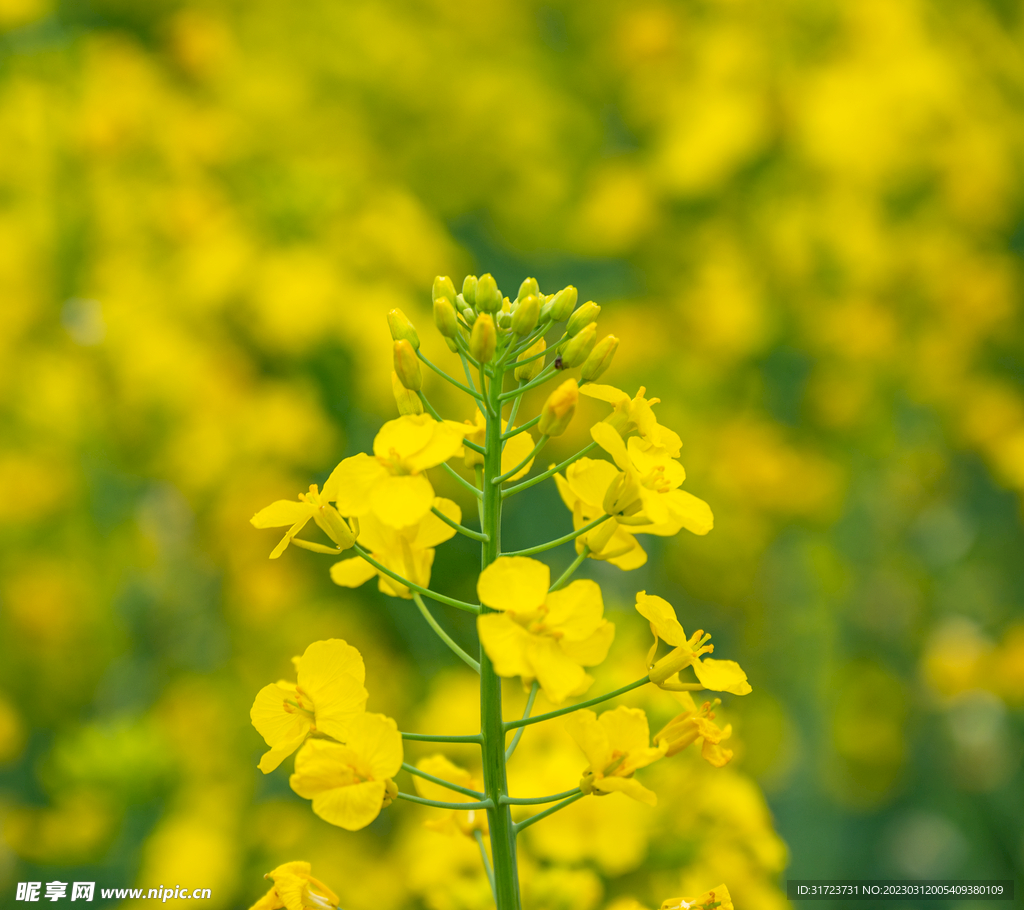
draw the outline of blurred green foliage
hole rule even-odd
[[[742,907],[778,907],[774,878],[786,860],[753,780],[766,794],[794,876],[1019,877],[1024,860],[1024,664],[1022,307],[1024,19],[1019,4],[997,0],[719,0],[472,3],[432,0],[281,3],[223,0],[0,0],[0,889],[35,878],[212,887],[218,906],[238,906],[259,893],[260,874],[285,859],[310,858],[350,910],[424,902],[435,910],[480,905],[478,883],[443,846],[423,847],[412,811],[358,839],[318,822],[278,778],[254,771],[262,745],[246,716],[253,694],[317,637],[344,636],[366,655],[373,710],[426,719],[444,703],[444,685],[427,682],[451,660],[402,601],[332,587],[311,553],[268,563],[269,541],[246,525],[255,508],[321,480],[342,456],[366,449],[380,421],[393,415],[386,310],[395,305],[425,324],[433,274],[491,270],[507,292],[529,273],[549,288],[573,282],[623,341],[607,381],[662,397],[660,420],[684,436],[689,489],[712,504],[717,527],[709,537],[653,541],[652,562],[634,574],[595,566],[611,608],[629,609],[635,589],[657,590],[747,669],[756,692],[726,707],[742,751],[719,779],[693,768],[685,818],[663,819],[656,838],[636,819],[613,817],[622,848],[612,857],[583,815],[558,844],[534,837],[524,877],[535,905],[587,910],[623,893],[656,903],[681,880],[726,878]],[[510,541],[538,521],[570,527],[553,489],[536,488],[511,522]],[[459,597],[475,580],[471,547],[439,549],[435,573]],[[551,877],[548,862],[575,867],[577,880]]]

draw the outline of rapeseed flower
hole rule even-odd
[[[436,817],[425,822],[426,828],[445,834],[472,836],[478,830],[487,833],[487,816],[484,810],[459,810],[435,809]],[[468,789],[482,790],[482,784],[466,770],[456,765],[443,755],[437,754],[426,757],[417,763],[417,768],[424,772]],[[445,802],[473,802],[474,798],[449,789],[415,775],[413,779],[418,794],[422,797]]]
[[[695,684],[680,682],[678,673],[687,667],[692,667],[699,682],[699,688],[745,695],[752,689],[743,670],[736,661],[707,658],[701,661],[700,656],[713,652],[714,646],[707,643],[711,636],[699,630],[688,639],[670,604],[662,598],[642,591],[637,593],[636,610],[649,620],[655,640],[647,659],[651,681],[663,688],[671,689],[698,688]],[[672,651],[656,663],[653,662],[660,639],[675,647]]]
[[[727,887],[723,884],[695,897],[675,897],[666,899],[662,904],[660,910],[735,910]]]
[[[451,538],[456,532],[453,528],[429,511],[417,523],[397,529],[384,523],[371,513],[361,520],[358,541],[375,560],[402,577],[425,588],[429,585],[435,547]],[[381,571],[358,555],[335,563],[330,570],[331,579],[340,586],[358,587],[375,576],[379,576],[379,590],[388,595],[408,599],[412,596],[410,589]],[[434,500],[434,507],[457,523],[461,521],[461,509],[453,501],[439,497]]]
[[[509,438],[503,446],[501,458],[501,473],[505,474],[513,469],[529,456],[534,447],[533,438],[527,430]],[[486,420],[478,407],[473,422],[464,421],[465,439],[483,447],[486,440]],[[455,454],[463,456],[465,465],[468,469],[483,464],[483,456],[467,446]],[[506,480],[513,481],[525,476],[532,466],[534,459],[530,458],[524,466]],[[507,421],[501,420],[501,432],[505,432],[508,426]]]
[[[274,883],[271,889],[250,908],[250,910],[306,910],[311,907],[315,910],[333,910],[338,906],[339,898],[329,887],[311,875],[311,865],[306,862],[296,861],[280,865],[264,877],[272,879]]]
[[[297,501],[278,500],[256,513],[249,522],[258,529],[289,526],[285,535],[270,554],[271,559],[278,558],[295,538],[297,534],[311,519],[343,550],[351,546],[355,539],[355,534],[347,523],[330,503],[338,498],[340,464],[325,482],[322,492],[315,484],[310,486],[308,493],[299,494]]]
[[[389,805],[398,792],[392,778],[400,770],[403,759],[402,737],[394,720],[381,714],[361,713],[349,723],[344,744],[320,739],[309,739],[296,756],[295,771],[290,778],[291,788],[303,798],[312,799],[312,808],[317,815],[330,823],[352,831],[363,828],[374,820],[384,806]]]
[[[297,749],[309,734],[316,732],[341,740],[348,735],[350,722],[363,714],[368,695],[364,686],[365,668],[359,651],[339,638],[311,643],[301,657],[294,658],[298,682],[294,684],[283,680],[262,688],[257,695],[250,713],[252,723],[271,748],[261,758],[258,768],[266,774],[278,767],[287,756]]]
[[[674,693],[685,709],[674,718],[660,731],[654,736],[654,743],[659,746],[663,741],[667,746],[666,756],[672,756],[683,750],[698,739],[703,739],[702,750],[702,757],[715,767],[722,767],[730,761],[733,755],[732,750],[723,747],[719,744],[730,737],[732,732],[731,724],[721,730],[714,722],[714,708],[721,703],[719,699],[703,703],[698,710],[689,692]]]
[[[462,444],[462,430],[451,421],[438,422],[426,414],[401,416],[384,424],[374,440],[372,456],[362,453],[343,460],[330,476],[336,481],[337,507],[340,514],[361,518],[372,515],[382,523],[393,528],[403,528],[417,523],[429,513],[435,497],[432,485],[423,472],[446,461],[458,452]]]
[[[673,431],[660,425],[651,407],[661,401],[657,398],[645,399],[646,388],[642,386],[634,397],[630,398],[628,394],[610,385],[588,383],[580,387],[580,393],[589,397],[606,402],[613,406],[613,412],[603,421],[616,429],[624,438],[634,432],[638,432],[642,438],[653,445],[666,449],[669,455],[675,459],[681,453],[682,439]]]
[[[621,706],[613,710],[603,712],[599,718],[593,711],[584,709],[570,716],[566,728],[590,762],[579,784],[584,792],[602,794],[619,792],[652,806],[657,804],[657,795],[633,778],[634,772],[662,758],[666,753],[669,744],[663,742],[651,747],[648,722],[643,709]]]
[[[591,580],[577,580],[560,591],[550,592],[550,570],[546,564],[526,557],[500,557],[480,574],[477,589],[482,603],[500,612],[483,614],[477,618],[480,640],[497,673],[506,677],[520,676],[525,685],[537,680],[549,700],[558,705],[570,695],[584,692],[594,680],[582,668],[602,663],[614,638],[614,625],[603,618],[603,603],[599,586]]]

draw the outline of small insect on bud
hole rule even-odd
[[[395,308],[388,312],[387,318],[389,327],[393,340],[407,340],[415,350],[419,349],[420,343],[416,329],[401,309]]]
[[[479,312],[494,313],[502,308],[502,296],[493,277],[490,273],[486,273],[477,280],[475,305]]]
[[[443,297],[451,301],[455,300],[457,292],[453,282],[449,276],[437,276],[434,280],[432,288],[432,300],[435,301]]]
[[[477,277],[473,275],[467,275],[464,280],[462,288],[462,295],[466,303],[470,306],[475,306],[476,298],[476,293],[478,282]]]
[[[536,327],[540,313],[540,298],[534,294],[521,299],[512,320],[511,327],[516,334],[526,336]]]
[[[458,324],[455,309],[450,298],[443,296],[433,300],[433,315],[436,326],[441,335],[447,338],[454,338],[458,332]]]
[[[553,391],[543,406],[538,426],[540,433],[547,436],[560,436],[568,426],[574,415],[579,396],[577,383],[575,379],[569,379]]]
[[[595,322],[602,308],[591,300],[581,306],[570,317],[567,324],[566,331],[570,336],[574,336],[584,328],[588,324]]]
[[[595,346],[597,328],[596,323],[591,323],[586,326],[574,337],[569,340],[562,352],[563,365],[568,368],[576,367],[585,361]]]
[[[411,344],[406,340],[402,339],[394,342],[394,365],[395,371],[402,385],[407,389],[416,392],[422,388],[422,375],[416,354]]]
[[[560,322],[566,320],[572,312],[576,304],[578,297],[578,293],[575,287],[570,285],[558,292],[551,301],[551,307],[550,314],[553,321]]]
[[[495,324],[491,315],[487,313],[481,313],[477,317],[472,330],[470,340],[470,352],[474,358],[482,364],[488,362],[492,357],[495,351],[497,338]]]
[[[594,381],[601,376],[610,365],[619,344],[619,339],[613,335],[609,335],[596,344],[581,368],[581,380],[585,382]]]
[[[417,394],[404,386],[398,376],[396,371],[392,371],[392,389],[398,410],[400,415],[417,415],[423,413],[423,405]]]
[[[540,296],[539,286],[536,278],[528,277],[522,283],[518,291],[517,300],[521,301],[530,296]]]
[[[514,376],[517,381],[529,381],[535,378],[544,367],[544,357],[536,356],[546,350],[546,341],[541,337],[528,349],[519,355],[517,361],[529,360],[531,358],[536,358],[527,363],[515,367]]]

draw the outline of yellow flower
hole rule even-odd
[[[318,732],[337,739],[345,739],[350,723],[364,711],[368,693],[364,687],[365,667],[359,651],[339,638],[311,643],[301,657],[293,658],[297,671],[297,684],[281,681],[264,687],[257,695],[250,713],[252,722],[271,748],[260,760],[259,767],[265,774],[272,771],[301,744],[309,733]]]
[[[735,661],[708,658],[700,660],[700,655],[713,652],[714,646],[707,643],[711,636],[699,630],[688,639],[670,603],[657,596],[647,595],[645,591],[637,592],[636,610],[648,620],[656,640],[648,655],[651,681],[666,689],[701,688],[741,695],[747,694],[752,690],[745,673]],[[678,672],[691,665],[700,684],[682,683],[678,677]],[[656,663],[653,662],[660,639],[674,646],[674,650]]]
[[[480,640],[497,673],[504,677],[520,676],[526,684],[538,680],[548,699],[557,705],[570,695],[584,692],[594,680],[582,669],[602,663],[614,638],[614,626],[603,618],[603,603],[599,586],[590,580],[575,581],[559,592],[550,592],[550,570],[546,564],[525,557],[500,557],[480,574],[477,589],[482,603],[500,612],[482,614],[477,620]]]
[[[565,726],[589,761],[580,784],[584,792],[603,794],[619,792],[652,806],[657,804],[657,796],[633,778],[634,772],[663,757],[667,748],[666,744],[650,746],[648,721],[642,709],[621,706],[613,710],[603,712],[599,719],[593,711],[582,710],[570,716]]]
[[[484,810],[457,810],[435,809],[436,817],[425,822],[425,827],[441,833],[472,836],[477,829],[487,834],[487,816]],[[417,767],[422,771],[468,789],[482,790],[482,785],[466,770],[454,764],[442,754],[435,754],[418,762]],[[413,779],[418,794],[425,798],[447,802],[471,802],[475,799],[415,775]]]
[[[313,811],[324,820],[348,830],[359,830],[374,820],[384,806],[389,805],[398,792],[391,778],[400,770],[403,759],[402,737],[394,720],[383,715],[362,713],[349,723],[344,744],[317,739],[308,740],[296,756],[295,773],[289,778],[292,789],[304,798],[312,800]]]
[[[283,863],[264,877],[273,879],[274,885],[265,895],[252,906],[249,910],[305,910],[310,907],[316,910],[331,910],[338,907],[339,898],[326,884],[311,876],[311,866],[308,862],[295,862]]]
[[[720,746],[721,742],[731,736],[732,729],[730,724],[721,730],[714,722],[713,709],[720,704],[720,699],[703,703],[701,707],[697,708],[689,692],[673,693],[684,707],[683,711],[670,721],[654,738],[654,744],[659,745],[663,742],[667,744],[666,756],[672,756],[683,750],[698,739],[703,739],[702,757],[715,767],[722,767],[730,761],[733,755],[732,750]]]
[[[435,547],[455,535],[455,530],[429,511],[415,524],[398,529],[385,524],[371,514],[361,520],[358,541],[375,560],[406,579],[424,587],[429,585]],[[340,586],[357,587],[378,574],[380,592],[393,596],[409,599],[412,595],[408,588],[377,569],[361,557],[358,556],[335,563],[330,570],[331,579]],[[457,504],[444,498],[435,498],[434,504],[438,510],[456,522],[461,522],[461,510]]]
[[[346,459],[339,464],[331,478],[336,480],[337,507],[340,514],[362,518],[371,514],[382,523],[395,529],[416,524],[429,512],[434,500],[434,492],[430,482],[422,472],[446,461],[458,451],[462,444],[462,433],[453,422],[436,422],[429,414],[403,416],[385,423],[373,442],[374,456],[361,453]]]
[[[533,438],[527,430],[508,439],[504,444],[501,460],[501,474],[507,473],[529,456],[534,447]],[[486,440],[486,419],[477,407],[472,424],[468,419],[463,424],[465,439],[483,447]],[[483,456],[466,445],[456,454],[463,456],[467,469],[483,463]],[[534,460],[532,458],[516,474],[507,479],[511,481],[521,478],[530,470]],[[502,434],[507,430],[507,421],[502,420],[501,425]]]
[[[635,431],[645,440],[655,446],[666,449],[670,457],[678,457],[681,451],[682,441],[674,431],[660,425],[651,407],[661,401],[656,398],[648,399],[644,397],[646,389],[642,386],[632,400],[626,393],[612,386],[589,383],[580,387],[580,393],[611,404],[615,410],[604,420],[624,437]]]
[[[260,529],[275,527],[290,526],[284,537],[270,554],[270,559],[278,558],[293,540],[298,532],[312,519],[342,550],[347,549],[355,539],[355,535],[336,509],[328,503],[337,500],[339,481],[339,465],[332,473],[324,485],[323,491],[318,491],[317,485],[311,485],[308,493],[298,495],[298,501],[282,500],[276,501],[255,514],[250,521],[253,526]]]
[[[662,904],[660,910],[735,910],[727,887],[723,884],[696,897],[675,897],[666,899]]]

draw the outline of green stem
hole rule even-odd
[[[486,798],[484,794],[474,790],[462,787],[444,779],[435,776],[425,772],[410,764],[403,762],[402,768],[411,774],[430,781],[443,787],[481,801]]]
[[[516,435],[526,431],[539,423],[541,416],[540,414],[526,423],[518,427],[514,427],[501,435],[502,442],[504,442]],[[517,398],[513,406],[513,408],[507,424],[511,425],[517,412],[517,406],[523,399]]]
[[[530,817],[516,824],[514,827],[517,836],[520,831],[562,809],[586,795],[582,791],[575,794],[544,811]]]
[[[519,798],[507,797],[502,801],[511,805],[535,805],[548,803],[563,799],[580,792],[580,788],[576,787],[560,793],[542,797],[528,798]]]
[[[478,744],[482,742],[482,738],[479,734],[469,735],[446,735],[424,734],[405,732],[401,732],[403,740],[423,742],[454,743],[474,743]]]
[[[549,592],[560,590],[568,581],[571,577],[590,554],[590,550],[589,546],[585,544],[582,550],[570,565],[549,589]]]
[[[528,480],[522,482],[512,487],[505,488],[502,494],[503,498],[514,494],[533,486],[554,475],[579,459],[585,456],[597,446],[597,442],[592,442],[583,449],[563,462]]]
[[[479,541],[487,541],[487,535],[472,530],[455,521],[443,513],[436,507],[431,508],[432,513],[459,533],[472,539]]]
[[[377,561],[364,549],[359,544],[354,544],[353,548],[362,558],[381,572],[412,590],[435,600],[468,612],[478,614],[482,608],[478,605],[472,604],[454,599],[430,590],[414,583],[392,571]]]
[[[611,699],[646,684],[651,680],[646,676],[641,679],[613,691],[586,701],[529,718],[505,722],[504,727],[506,731],[519,727],[544,721],[570,713]]]
[[[467,491],[479,500],[482,495],[481,490],[468,481],[460,475],[447,463],[444,463],[440,466]]]
[[[524,719],[529,717],[539,688],[538,680],[534,680],[522,715]],[[512,756],[525,730],[525,726],[517,729],[510,744],[506,750],[505,755],[506,764]]]
[[[555,370],[553,363],[545,367],[537,377],[526,385],[502,394],[498,396],[498,401],[502,402],[544,384]]]
[[[421,351],[417,350],[417,355],[422,362],[448,382],[466,393],[479,400],[483,401],[483,396],[478,392],[455,379],[432,363]]]
[[[528,556],[554,548],[571,541],[582,535],[611,517],[612,516],[606,514],[577,530],[552,541],[519,551],[505,552],[501,555],[508,556]]]
[[[412,597],[420,612],[437,635],[457,656],[475,671],[480,673],[480,664],[463,650],[441,627],[423,602],[419,593],[414,591]]]
[[[480,688],[482,755],[484,790],[493,805],[487,810],[494,877],[496,910],[521,910],[517,865],[515,831],[509,806],[500,802],[508,793],[505,757],[505,730],[502,718],[501,683],[482,644],[479,655],[481,681]],[[481,486],[483,491],[481,530],[489,537],[481,546],[481,564],[484,569],[495,560],[500,552],[501,509],[502,501],[500,486],[491,481],[501,474],[501,410],[500,397],[504,374],[500,367],[495,370],[488,392],[489,401],[486,409],[485,452]],[[481,607],[482,612],[491,612],[489,608]]]
[[[522,469],[532,461],[547,442],[550,437],[546,435],[541,435],[536,444],[529,454],[515,467],[492,479],[491,483],[497,486],[518,474]]]
[[[432,800],[416,796],[401,791],[396,794],[398,798],[422,805],[438,808],[460,810],[486,809],[490,810],[494,808],[494,805],[490,799],[476,802],[448,802]]]
[[[484,843],[482,831],[477,828],[474,832],[474,837],[479,847],[483,863],[491,887],[492,897],[495,893],[495,887],[493,867],[487,853]]]

